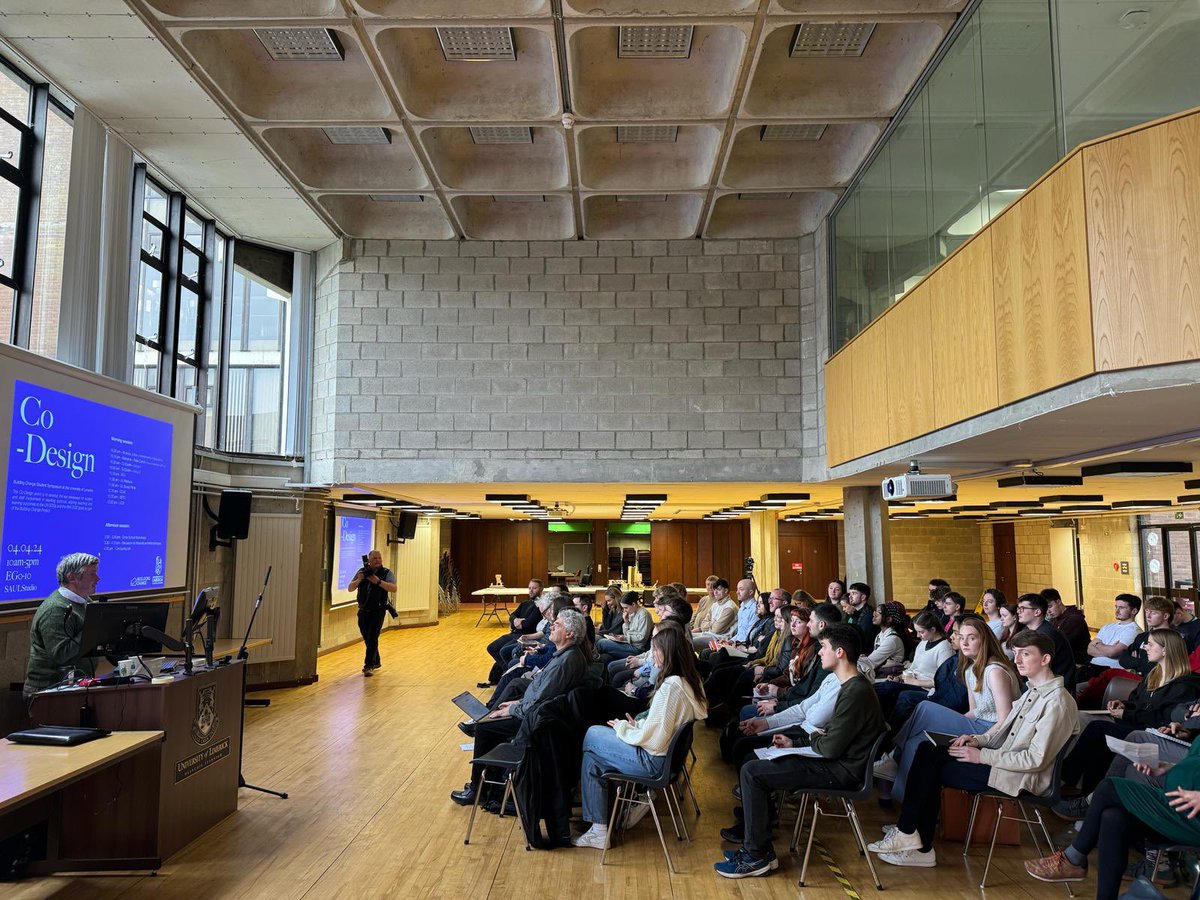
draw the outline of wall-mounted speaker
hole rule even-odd
[[[402,541],[414,538],[418,519],[418,514],[410,511],[402,511],[400,514],[399,523],[397,529],[397,538]]]
[[[222,490],[220,497],[216,527],[220,537],[244,540],[248,538],[250,523],[252,492],[247,490]]]

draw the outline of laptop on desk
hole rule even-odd
[[[486,705],[472,695],[468,690],[451,699],[452,703],[456,706],[474,722],[488,716],[491,712]]]

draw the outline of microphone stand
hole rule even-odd
[[[246,705],[269,706],[270,700],[249,701],[246,697],[248,656],[247,645],[253,625],[270,577],[272,567],[268,566],[262,589],[256,600],[241,646],[236,655],[236,659],[242,663],[241,739],[239,743],[239,763],[238,788],[245,788],[273,795],[283,799],[288,799],[288,793],[249,784],[246,780],[242,771],[242,761],[244,757],[245,729],[245,709]]]

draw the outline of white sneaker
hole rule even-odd
[[[898,829],[898,825],[894,824],[887,824],[882,826],[882,831],[885,837]]]
[[[582,848],[605,849],[607,841],[607,833],[601,834],[594,824],[589,830],[572,841],[573,846]]]
[[[889,781],[895,781],[898,775],[898,763],[892,756],[883,756],[873,765],[873,775],[877,778]]]
[[[934,850],[924,851],[916,849],[906,851],[880,854],[879,858],[884,862],[897,866],[908,867],[936,867],[936,856]]]
[[[907,834],[898,829],[888,833],[884,838],[868,845],[867,850],[874,853],[889,853],[896,854],[910,850],[919,850],[922,841],[917,833]]]
[[[648,804],[639,804],[634,806],[626,812],[624,826],[627,829],[633,827],[649,814],[650,808]]]

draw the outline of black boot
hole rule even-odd
[[[457,791],[453,791],[450,796],[451,800],[455,803],[462,806],[469,806],[474,805],[476,797],[477,788],[470,783],[466,783],[463,790]]]

